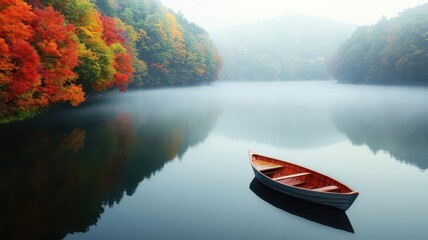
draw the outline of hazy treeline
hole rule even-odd
[[[83,102],[88,94],[105,91],[114,88],[124,91],[129,87],[187,85],[211,82],[218,78],[222,60],[205,30],[188,21],[181,15],[168,10],[157,0],[0,0],[0,121],[7,121],[14,118],[25,118],[42,108],[58,102],[65,102],[76,106]]]
[[[233,27],[211,33],[212,37],[224,60],[224,64],[221,78],[227,80],[301,80],[326,79],[331,78],[327,71],[327,63],[340,44],[351,36],[356,27],[352,25],[343,23],[320,17],[300,16],[282,16],[270,20],[237,27]]]
[[[376,24],[371,26],[359,27],[350,39],[344,42],[333,59],[330,64],[330,73],[341,82],[381,84],[428,84],[428,4],[424,4],[414,8],[406,10],[397,17],[392,18],[388,20],[384,18]]]

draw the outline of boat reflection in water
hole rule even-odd
[[[310,202],[295,198],[266,187],[255,178],[254,178],[250,184],[250,190],[263,200],[276,207],[289,213],[306,219],[323,225],[353,233],[354,231],[349,219],[344,211]]]

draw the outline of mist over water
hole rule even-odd
[[[428,142],[427,130],[428,116],[428,88],[406,87],[393,87],[348,85],[331,82],[315,82],[265,83],[253,83],[239,84],[229,83],[219,86],[225,89],[219,90],[224,113],[218,123],[217,130],[228,136],[239,138],[245,137],[247,140],[267,143],[278,147],[302,149],[328,145],[348,140],[355,145],[366,145],[374,152],[383,150],[392,154],[398,151],[408,151],[408,153],[398,153],[397,158],[420,166],[426,169],[428,161],[422,159],[426,156],[422,154]]]
[[[428,209],[428,196],[421,191],[428,183],[428,88],[364,86],[312,81],[308,82],[216,83],[211,86],[138,91],[87,103],[78,109],[68,108],[60,109],[26,122],[0,127],[0,149],[5,157],[1,161],[0,188],[5,197],[0,199],[1,236],[32,236],[74,239],[211,239],[250,239],[273,238],[310,239],[402,239],[409,236],[413,239],[424,239],[428,236],[424,222]],[[361,193],[349,211],[339,213],[278,196],[254,183],[247,152],[250,148],[259,153],[294,162],[324,173],[341,181]],[[323,213],[324,218],[314,215],[314,211]]]

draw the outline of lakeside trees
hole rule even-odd
[[[24,118],[53,103],[64,102],[77,106],[85,100],[85,95],[116,88],[124,92],[128,87],[186,85],[212,82],[218,77],[221,66],[221,60],[207,33],[203,29],[188,21],[182,16],[169,11],[157,0],[126,0],[122,1],[108,0],[0,0],[0,121],[18,117]]]
[[[424,4],[415,8],[406,10],[397,17],[392,18],[388,20],[384,18],[375,25],[360,27],[349,40],[342,44],[336,55],[332,60],[330,64],[330,73],[341,82],[375,84],[409,84],[413,85],[428,84],[428,68],[426,67],[428,63],[428,4]]]
[[[84,94],[81,86],[76,84],[77,75],[71,70],[78,65],[78,42],[75,36],[75,30],[74,26],[66,23],[62,15],[51,7],[32,10],[30,6],[21,0],[2,0],[0,6],[0,52],[0,117],[7,117],[16,115],[20,113],[28,113],[56,102],[68,102],[76,106],[84,100]]]

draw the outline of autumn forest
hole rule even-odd
[[[0,124],[29,118],[58,103],[78,106],[86,100],[110,92],[124,92],[128,89],[197,85],[210,83],[219,78],[231,81],[272,81],[327,80],[334,78],[343,83],[413,85],[426,85],[428,73],[426,66],[428,49],[427,24],[428,3],[404,11],[390,19],[384,18],[375,24],[359,27],[321,17],[297,16],[284,16],[265,21],[225,29],[212,32],[212,39],[204,29],[186,19],[183,15],[165,7],[159,0],[0,0]]]
[[[158,0],[118,0],[0,0],[0,22],[5,24],[0,24],[0,118],[2,122],[27,118],[55,103],[68,103],[76,107],[91,95],[116,89],[124,92],[130,88],[185,85],[191,85],[211,82],[219,77],[222,61],[206,31],[193,23],[189,23],[182,15],[168,10]]]

